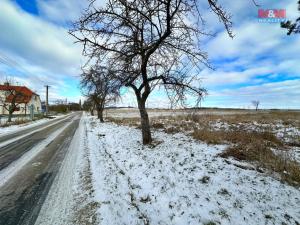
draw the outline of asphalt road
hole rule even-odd
[[[75,113],[73,115],[67,118],[61,119],[59,123],[50,125],[51,123],[46,123],[38,127],[49,126],[44,129],[0,148],[0,171],[8,167],[14,162],[22,157],[25,153],[30,151],[35,146],[45,139],[54,132],[70,123],[64,130],[27,164],[15,175],[0,187],[0,225],[33,225],[38,216],[40,210],[43,203],[46,198],[55,177],[59,170],[67,151],[73,136],[78,127],[81,114]],[[11,136],[13,138],[24,134],[24,130]]]
[[[25,135],[36,130],[52,124],[54,123],[65,119],[65,117],[61,117],[63,118],[55,119],[54,119],[40,125],[19,131],[7,134],[8,135],[1,135],[0,139],[0,143],[8,140],[14,138],[24,135]]]

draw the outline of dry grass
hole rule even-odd
[[[165,127],[166,126],[162,123],[158,122],[155,122],[151,124],[151,128],[152,127],[156,129],[164,129]]]
[[[138,118],[121,118],[107,117],[106,119],[110,122],[117,123],[115,124],[122,125],[126,125],[132,127],[136,127],[140,125],[140,119]]]
[[[25,124],[33,121],[27,117],[16,117],[18,118],[13,118],[13,121],[11,122],[7,122],[7,121],[1,124],[0,122],[0,127],[8,127],[14,125],[18,125]],[[35,116],[33,120],[34,121],[39,120],[44,118],[44,116],[42,115],[35,115]],[[1,123],[1,119],[0,121]]]
[[[14,125],[18,125],[27,123],[31,121],[32,120],[24,119],[19,119],[15,120],[11,122],[7,122],[1,125],[0,123],[0,127],[8,127]]]
[[[93,201],[83,206],[77,213],[76,211],[76,220],[72,222],[75,224],[86,225],[93,225],[97,224],[97,216],[96,212],[99,207],[100,207],[100,203]]]
[[[262,142],[257,141],[255,142],[246,144],[242,143],[233,146],[226,149],[220,156],[225,157],[232,157],[238,160],[243,160],[257,163],[259,167],[262,167],[280,174],[282,180],[292,185],[299,186],[300,184],[300,164],[290,158],[288,155],[280,154],[275,154],[268,145]]]
[[[181,132],[181,129],[178,127],[168,127],[170,128],[166,128],[165,127],[164,132],[169,134],[173,134]]]
[[[227,131],[221,130],[215,131],[204,129],[195,129],[193,133],[192,134],[193,138],[197,139],[198,140],[204,141],[210,144],[227,144],[234,143],[232,144],[242,143],[246,144],[256,142],[256,141],[263,142],[267,143],[270,147],[274,147],[283,146],[283,143],[273,134],[269,132],[256,132],[234,131]]]
[[[247,111],[239,110],[244,113],[228,114],[213,114],[208,112],[203,114],[197,113],[202,111],[200,110],[197,111],[187,110],[186,111],[180,110],[186,113],[185,114],[172,116],[160,116],[149,118],[153,124],[163,121],[167,121],[167,123],[174,124],[182,126],[186,126],[191,127],[190,130],[192,130],[194,124],[197,124],[197,127],[209,127],[209,123],[219,122],[223,122],[232,125],[236,125],[251,124],[255,121],[259,124],[275,124],[279,122],[277,121],[282,121],[283,125],[290,125],[294,127],[300,128],[300,112],[296,111],[275,111],[277,110],[269,111],[257,111],[259,112],[251,111]],[[136,124],[140,122],[138,117],[128,118],[122,118],[108,117],[109,120],[116,123],[126,125]],[[160,110],[163,111],[168,111],[166,110]],[[188,128],[185,128],[186,131]]]
[[[272,125],[276,125],[280,121],[286,126],[300,127],[300,112],[288,111],[273,111],[249,112],[244,113],[219,115],[211,114],[198,114],[194,113],[172,116],[162,116],[151,118],[151,128],[158,129],[170,134],[181,132],[187,133],[197,140],[203,141],[209,144],[227,144],[230,146],[219,156],[226,157],[232,157],[238,160],[253,162],[259,167],[264,168],[270,171],[274,171],[280,174],[282,180],[292,185],[300,186],[300,165],[289,154],[288,145],[291,143],[285,143],[280,139],[275,136],[272,132]],[[122,125],[127,125],[137,127],[141,126],[139,118],[109,118],[110,121]],[[223,122],[229,126],[229,130],[221,129],[215,130],[211,128],[211,124]],[[256,127],[261,128],[260,123],[269,125],[263,129],[257,129],[261,131],[252,131],[247,128],[247,124],[253,125],[254,120],[257,123]],[[295,143],[300,141],[295,137]]]
[[[188,120],[202,124],[207,124],[208,121],[213,122],[220,121],[225,122],[229,124],[239,124],[252,123],[255,121],[261,124],[272,124],[276,123],[281,120],[284,125],[290,125],[296,127],[300,127],[300,112],[296,111],[262,111],[260,112],[251,112],[240,114],[228,114],[222,115],[206,114],[202,115],[198,114],[191,114],[179,117],[177,118],[180,120]]]
[[[206,142],[209,144],[231,144],[220,156],[225,158],[230,157],[240,160],[254,162],[260,167],[279,173],[282,180],[292,185],[300,186],[300,165],[289,155],[284,143],[273,134],[268,132],[249,132],[227,131],[195,130],[192,134],[193,138]],[[276,155],[272,148],[273,148],[280,152]]]

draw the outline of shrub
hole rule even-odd
[[[155,123],[156,122],[152,123],[152,127],[156,129],[161,129],[165,128],[164,124],[162,123],[157,122]]]

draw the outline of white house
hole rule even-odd
[[[8,115],[8,110],[7,110],[12,103],[14,101],[17,108],[15,112],[12,114],[29,114],[32,106],[35,114],[41,112],[41,103],[40,96],[28,88],[24,86],[13,86],[7,83],[8,84],[0,85],[0,114],[4,115]]]

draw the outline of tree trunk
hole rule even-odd
[[[100,108],[97,108],[97,112],[98,118],[102,124],[104,122],[103,115],[103,110],[100,106]]]
[[[9,110],[8,121],[6,122],[12,122],[12,119],[11,121],[12,117],[13,111]]]
[[[149,144],[152,142],[151,132],[150,128],[150,124],[148,114],[145,107],[145,100],[138,100],[138,105],[140,113],[141,119],[141,123],[142,135],[143,143],[144,145]]]
[[[92,117],[93,115],[94,117],[94,107],[93,107],[90,112]]]
[[[94,115],[95,103],[94,105],[93,103],[91,110],[91,116],[95,116]]]

